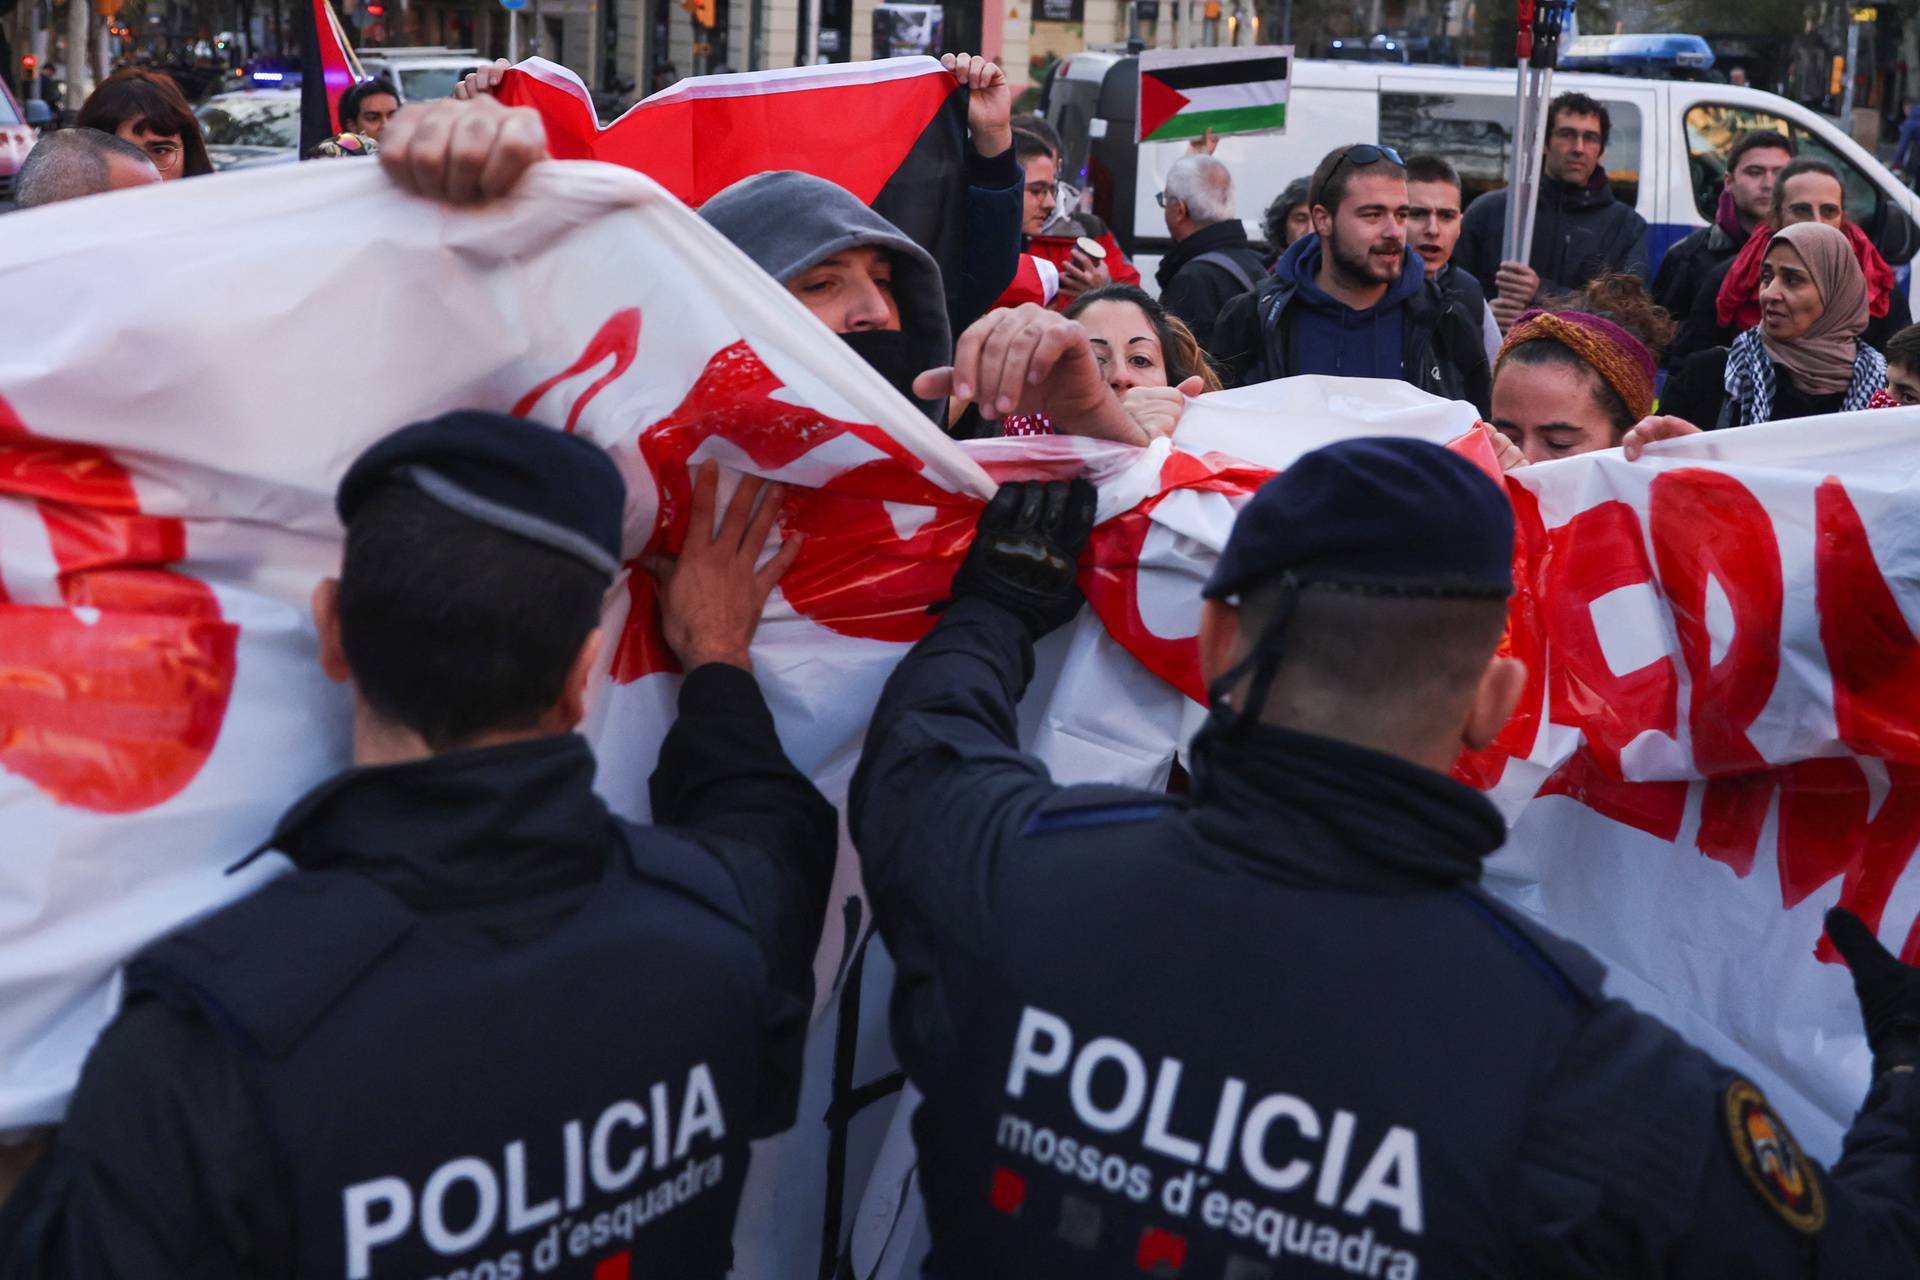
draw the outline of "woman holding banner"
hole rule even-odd
[[[1862,339],[1870,308],[1866,278],[1844,232],[1816,221],[1787,226],[1771,236],[1761,270],[1761,322],[1725,346],[1689,356],[1667,387],[1666,408],[1704,430],[1863,409],[1886,384],[1886,359]]]
[[[1592,282],[1580,297],[1581,310],[1525,312],[1516,322],[1495,357],[1492,400],[1494,426],[1532,463],[1626,445],[1632,457],[1650,440],[1696,432],[1697,427],[1670,417],[1649,417],[1655,407],[1657,354],[1674,329],[1664,311],[1652,303],[1638,279],[1614,274]]]

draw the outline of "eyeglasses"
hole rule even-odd
[[[1161,191],[1156,193],[1155,198],[1156,202],[1160,208],[1164,209],[1168,206],[1170,198],[1167,192]]]
[[[184,148],[177,142],[165,141],[154,141],[143,144],[143,148],[157,170],[163,173],[171,171],[178,164]]]
[[[1391,147],[1372,144],[1356,144],[1343,151],[1321,184],[1319,190],[1313,193],[1312,203],[1322,203],[1320,196],[1331,185],[1343,165],[1351,163],[1354,167],[1362,167],[1385,160],[1404,168],[1405,163],[1400,154]]]

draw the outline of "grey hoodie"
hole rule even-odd
[[[700,215],[783,285],[824,259],[851,248],[873,246],[891,251],[894,267],[894,293],[901,312],[902,334],[917,370],[950,364],[952,345],[942,278],[932,256],[844,188],[818,177],[795,171],[770,171],[738,181],[710,198],[700,209]]]

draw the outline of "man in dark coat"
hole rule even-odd
[[[1671,248],[1663,258],[1653,286],[1652,297],[1677,323],[1685,321],[1708,277],[1718,278],[1717,269],[1729,262],[1772,211],[1775,178],[1794,156],[1793,143],[1787,136],[1767,129],[1743,133],[1731,150],[1713,222],[1690,233]]]
[[[1637,211],[1615,199],[1602,161],[1610,134],[1610,116],[1604,104],[1579,92],[1559,94],[1549,106],[1549,126],[1531,250],[1527,262],[1502,261],[1503,240],[1510,193],[1505,189],[1489,192],[1476,199],[1465,215],[1457,260],[1479,280],[1503,330],[1523,311],[1553,295],[1573,294],[1598,275],[1621,271],[1648,278],[1648,227]]]
[[[1184,156],[1171,167],[1159,199],[1175,247],[1161,259],[1157,272],[1161,304],[1188,325],[1203,350],[1210,350],[1215,322],[1228,300],[1252,290],[1266,275],[1260,256],[1251,246],[1236,206],[1233,179],[1226,166],[1209,154]]]

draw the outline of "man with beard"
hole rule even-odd
[[[1406,168],[1398,153],[1387,147],[1359,144],[1335,149],[1317,166],[1309,190],[1314,233],[1292,243],[1257,290],[1234,299],[1221,311],[1211,351],[1227,385],[1244,385],[1300,374],[1402,379],[1434,394],[1472,402],[1484,416],[1490,409],[1490,374],[1479,318],[1447,297],[1428,276],[1423,258],[1406,250],[1409,198]]]
[[[1509,197],[1506,188],[1479,196],[1465,215],[1457,260],[1479,280],[1503,329],[1529,307],[1544,304],[1548,295],[1574,294],[1597,276],[1621,271],[1648,278],[1648,229],[1644,218],[1614,196],[1602,161],[1610,134],[1610,116],[1604,104],[1579,92],[1556,96],[1549,106],[1549,126],[1532,243],[1526,262],[1501,260]]]
[[[1766,129],[1744,133],[1732,146],[1713,223],[1690,233],[1667,252],[1654,282],[1653,298],[1676,319],[1686,318],[1705,280],[1738,253],[1754,231],[1771,214],[1775,177],[1794,158],[1794,144],[1787,136]]]

